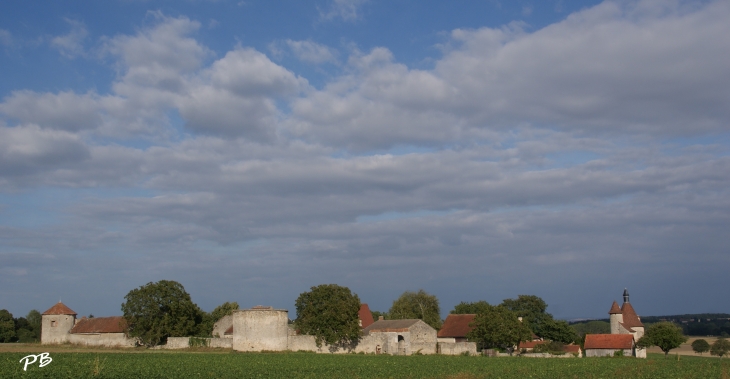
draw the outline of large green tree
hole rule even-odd
[[[532,333],[525,323],[519,321],[516,313],[502,306],[491,306],[477,315],[472,323],[473,329],[467,334],[467,338],[471,341],[475,341],[480,349],[497,347],[505,349],[512,353],[513,349],[522,341],[526,341],[531,340]]]
[[[454,309],[449,313],[454,314],[477,314],[482,313],[488,310],[492,306],[488,302],[481,300],[483,301],[471,302],[461,302],[454,307]]]
[[[121,308],[128,325],[127,334],[132,337],[137,337],[141,343],[147,346],[154,346],[163,342],[169,337],[180,337],[197,335],[199,331],[198,325],[203,321],[203,311],[192,301],[190,296],[181,284],[174,281],[162,280],[155,283],[151,282],[136,289],[131,290],[126,296]]]
[[[361,304],[359,297],[351,292],[349,288],[333,284],[325,284],[311,287],[311,291],[301,293],[295,303],[297,315],[295,326],[301,333],[315,336],[316,346],[321,346],[323,342],[332,345],[347,345],[359,341],[361,334],[358,312]]]
[[[718,338],[712,345],[710,349],[711,354],[718,356],[721,358],[726,355],[730,352],[730,342],[724,338]]]
[[[537,335],[541,337],[548,338],[542,335],[545,333],[544,329],[548,326],[547,324],[553,319],[552,315],[546,312],[547,304],[544,300],[537,296],[533,295],[519,295],[517,299],[505,299],[501,305],[515,313],[518,317],[522,317],[525,324]]]
[[[700,354],[707,352],[710,350],[710,344],[704,339],[695,339],[697,340],[693,341],[691,345],[694,352]]]
[[[15,323],[13,317],[11,313],[5,309],[1,309],[0,312],[0,342],[14,342],[16,337],[15,330]]]
[[[682,328],[671,322],[660,322],[650,325],[647,329],[643,337],[642,336],[636,344],[640,347],[658,346],[665,354],[665,358],[667,356],[669,351],[680,346],[680,345],[688,340],[683,334]]]
[[[561,320],[555,320],[551,318],[542,325],[541,337],[548,340],[560,342],[564,344],[569,344],[575,342],[580,343],[580,338],[573,328],[565,321]]]
[[[570,325],[579,336],[582,337],[586,334],[610,334],[610,323],[605,321],[594,320],[586,322],[576,323]]]
[[[435,295],[431,295],[421,289],[417,292],[406,291],[396,300],[393,303],[388,313],[389,317],[394,320],[401,319],[420,319],[435,329],[440,329],[442,322],[440,316],[439,302]]]

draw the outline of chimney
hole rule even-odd
[[[382,315],[378,317],[378,321],[383,320],[384,320],[384,318]]]

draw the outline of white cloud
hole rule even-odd
[[[320,64],[328,62],[337,62],[337,51],[324,45],[316,43],[310,40],[298,41],[288,39],[284,41],[298,59],[305,62],[316,64]]]
[[[72,59],[79,56],[84,56],[86,53],[83,46],[83,42],[88,36],[88,32],[84,23],[82,22],[66,18],[65,20],[71,27],[71,31],[67,34],[62,36],[58,36],[51,39],[50,43],[54,48],[58,49],[61,54],[68,58]]]
[[[46,93],[39,93],[25,90],[14,92],[0,103],[0,112],[23,123],[30,123],[39,125],[45,128],[61,129],[71,131],[95,128],[102,122],[99,113],[99,96],[93,93],[80,95],[70,92],[60,92],[56,94]]]
[[[48,130],[42,129],[36,125],[29,125],[18,127],[0,127],[0,176],[6,179],[14,177],[20,177],[39,172],[51,170],[60,167],[67,167],[75,165],[89,157],[88,149],[78,136],[64,131]]]
[[[265,55],[253,49],[247,48],[238,48],[227,53],[225,57],[213,63],[209,70],[203,74],[210,78],[210,83],[217,87],[226,89],[239,96],[270,97],[284,96],[295,94],[307,86],[306,80],[298,77],[290,71],[274,63]]]
[[[332,20],[338,18],[340,18],[345,21],[352,21],[358,19],[360,16],[359,12],[361,7],[369,0],[332,0],[332,2],[326,10],[319,10],[320,14],[320,19],[325,20]]]

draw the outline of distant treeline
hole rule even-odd
[[[724,313],[704,313],[700,314],[690,314],[659,316],[646,316],[640,317],[645,326],[662,321],[671,321],[681,326],[685,335],[698,336],[724,336],[726,337],[730,335],[730,314]],[[597,320],[583,320],[570,323],[571,327],[581,336],[585,334],[603,334],[610,333],[610,327],[609,318]]]

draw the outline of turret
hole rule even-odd
[[[623,314],[616,301],[614,301],[609,312],[610,326],[611,334],[620,334],[620,325],[623,321]]]
[[[41,344],[56,344],[63,343],[68,341],[69,332],[75,324],[77,314],[61,302],[59,301],[57,304],[42,313],[41,338]]]

